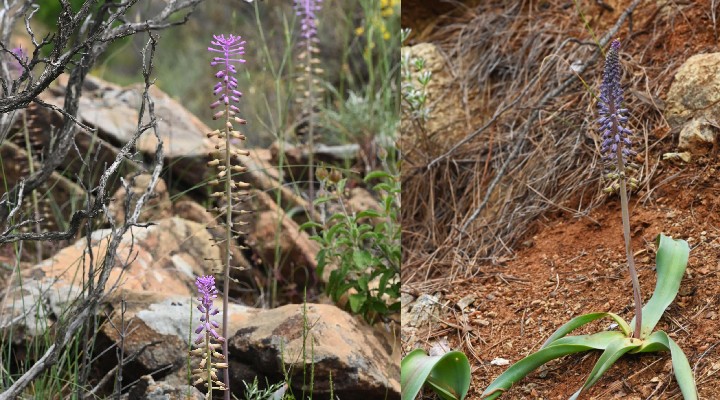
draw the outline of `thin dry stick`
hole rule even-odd
[[[516,157],[523,144],[525,137],[532,127],[539,114],[539,109],[543,107],[551,100],[559,95],[572,83],[577,79],[576,75],[570,75],[561,85],[542,98],[538,104],[536,109],[532,112],[519,136],[516,140],[517,144],[502,166],[499,170],[494,179],[487,189],[485,197],[479,206],[465,222],[460,230],[461,232],[459,239],[465,236],[467,227],[473,222],[486,206],[491,195],[498,183],[505,176],[505,171],[509,165]],[[601,47],[604,47],[617,33],[622,25],[642,0],[634,0],[628,8],[621,14],[616,23],[607,34],[602,37],[599,42]],[[585,63],[576,71],[578,75],[582,74],[586,68],[596,62],[600,54],[599,50]]]

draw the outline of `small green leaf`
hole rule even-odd
[[[388,173],[384,171],[372,171],[366,175],[364,179],[365,183],[373,179],[390,179],[394,178]]]
[[[687,242],[679,239],[675,240],[661,234],[656,238],[657,248],[656,260],[657,270],[657,281],[654,293],[642,310],[642,315],[641,338],[646,338],[653,330],[661,318],[667,308],[675,298],[679,289],[681,281],[686,269],[690,250]],[[630,322],[630,326],[634,326],[634,319]]]
[[[357,216],[358,219],[363,218],[374,218],[383,217],[385,216],[381,213],[377,211],[372,209],[367,209],[369,210],[365,210],[358,213]]]
[[[364,250],[355,250],[353,253],[353,260],[357,268],[363,269],[372,263],[372,255],[368,251]]]
[[[309,230],[310,228],[314,228],[320,230],[324,227],[320,224],[313,221],[309,221],[304,223],[298,228],[301,230]]]
[[[429,356],[421,349],[416,349],[408,354],[401,362],[401,400],[414,400],[426,381],[434,391],[444,400],[463,400],[468,392],[471,380],[469,360],[462,352],[452,351],[440,356]]]
[[[350,294],[349,299],[350,307],[353,313],[356,313],[361,309],[365,302],[366,298],[364,293],[358,293],[354,294]]]

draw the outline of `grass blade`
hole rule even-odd
[[[429,356],[421,349],[416,349],[407,355],[401,362],[401,400],[414,400],[424,384],[428,383],[439,396],[446,400],[460,400],[464,399],[469,389],[471,378],[469,361],[463,353],[458,351],[451,351],[441,356]]]
[[[626,336],[629,336],[631,331],[629,324],[620,317],[614,313],[604,312],[599,312],[595,313],[590,313],[576,317],[566,323],[556,330],[546,341],[541,348],[547,347],[555,341],[563,337],[579,327],[604,317],[608,316],[614,319],[618,324],[620,328]]]
[[[651,333],[659,321],[665,311],[675,298],[679,289],[682,278],[686,269],[690,250],[686,241],[679,239],[676,240],[660,234],[656,240],[657,246],[656,262],[657,268],[657,281],[655,290],[652,296],[643,309],[641,333],[640,338],[646,338]],[[635,321],[634,317],[629,326],[633,326]]]

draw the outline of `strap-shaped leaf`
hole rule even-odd
[[[558,340],[557,342],[534,353],[524,358],[513,365],[493,381],[483,393],[481,398],[489,400],[495,399],[508,389],[515,383],[540,366],[554,359],[567,355],[595,349],[604,349],[611,343],[626,337],[620,332],[602,332],[597,334],[566,337]]]
[[[570,400],[576,400],[581,393],[595,384],[600,378],[621,356],[629,351],[641,347],[642,340],[624,337],[612,340],[596,363],[582,388],[580,389],[570,397]]]
[[[687,358],[681,348],[663,331],[656,331],[647,338],[642,346],[634,352],[641,352],[670,351],[671,355],[674,373],[684,399],[687,400],[698,400],[698,395],[694,375]]]
[[[599,312],[595,313],[591,313],[582,315],[574,318],[557,329],[546,341],[541,348],[544,348],[578,328],[596,320],[608,316],[614,319],[618,324],[625,336],[629,336],[631,331],[629,324],[620,317],[614,313],[604,312]]]
[[[581,345],[590,347],[590,349],[601,350],[605,350],[609,344],[618,339],[624,338],[627,336],[621,332],[615,331],[605,331],[593,334],[569,336],[556,340],[551,346],[566,344]]]
[[[672,302],[676,296],[680,286],[681,281],[686,269],[690,250],[687,242],[680,239],[676,240],[661,234],[656,238],[657,250],[656,258],[657,272],[657,281],[654,293],[642,310],[642,315],[641,338],[646,338],[653,330],[667,308]],[[629,326],[634,326],[634,317]]]
[[[426,381],[443,400],[461,400],[465,398],[469,389],[471,378],[469,361],[463,353],[458,351],[452,351],[440,356],[429,356],[421,349],[416,349],[408,354],[401,362],[401,400],[414,400]]]

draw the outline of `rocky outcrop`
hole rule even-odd
[[[680,130],[679,149],[688,151],[694,155],[705,154],[712,150],[717,148],[717,142],[720,135],[720,74],[720,52],[709,54],[700,54],[690,57],[678,70],[667,96],[665,115],[671,127]]]
[[[179,218],[169,218],[143,229],[135,229],[124,236],[106,287],[107,293],[118,287],[121,292],[131,292],[143,294],[170,293],[188,298],[195,292],[194,281],[196,276],[206,274],[210,271],[210,265],[204,260],[219,258],[217,247],[213,247],[209,234],[204,226]],[[50,326],[58,315],[74,301],[82,288],[90,268],[98,268],[97,262],[104,258],[109,230],[100,230],[91,233],[92,254],[86,250],[87,240],[83,238],[72,245],[61,250],[51,257],[24,273],[22,285],[9,288],[10,292],[1,313],[0,328],[16,318],[25,318],[22,324],[31,336],[36,334],[35,330]]]
[[[238,222],[247,224],[247,244],[257,252],[266,267],[276,269],[277,276],[281,281],[296,284],[299,289],[313,283],[315,272],[317,266],[316,255],[319,250],[318,244],[310,239],[309,235],[300,229],[298,224],[290,218],[288,214],[278,206],[268,194],[261,191],[254,190],[251,194],[250,208],[254,213],[246,216],[240,216]]]
[[[352,316],[332,305],[308,304],[304,316],[303,305],[287,305],[276,309],[251,312],[231,317],[238,328],[229,342],[233,357],[263,375],[276,374],[283,364],[293,375],[292,383],[296,391],[302,387],[303,368],[313,368],[314,379],[313,392],[323,398],[330,393],[330,374],[332,374],[333,392],[340,398],[346,400],[382,399],[399,399],[399,359],[393,356],[398,346]],[[304,341],[303,330],[306,323],[309,328]]]
[[[174,217],[155,221],[154,225],[128,233],[120,246],[107,288],[114,288],[102,307],[100,316],[107,319],[101,326],[96,345],[98,349],[121,345],[128,363],[123,368],[124,382],[144,379],[136,389],[139,399],[174,398],[174,385],[159,381],[163,378],[181,377],[186,369],[191,332],[199,316],[193,299],[195,295],[194,280],[196,276],[210,273],[210,266],[203,260],[218,258],[218,248],[211,245],[210,234],[203,224]],[[299,303],[269,310],[229,304],[229,338],[233,384],[239,397],[246,382],[258,377],[259,381],[281,382],[286,371],[290,371],[294,391],[303,392],[303,367],[307,373],[312,366],[314,378],[313,391],[315,399],[329,398],[331,380],[334,393],[346,400],[373,398],[399,399],[399,353],[391,335],[386,335],[333,305],[308,304],[306,310]],[[26,334],[13,336],[14,344],[18,345],[29,336],[38,335],[76,300],[91,262],[103,259],[108,231],[100,230],[91,234],[92,258],[87,251],[85,238],[29,270],[23,278],[23,285],[12,289],[1,313],[0,330],[12,324]],[[98,361],[99,366],[117,365],[116,352],[105,352]],[[300,261],[305,253],[290,249],[288,256]],[[278,210],[272,212],[272,221],[263,222],[256,227],[275,225]],[[188,206],[189,214],[203,215],[194,206]],[[281,216],[280,223],[293,224],[291,220]],[[158,382],[142,376],[152,374]]]
[[[123,188],[119,188],[115,193],[108,207],[110,214],[116,221],[116,223],[123,223],[125,219],[124,213],[126,200],[129,194],[131,197],[131,205],[130,209],[134,209],[138,199],[147,191],[148,187],[152,180],[150,174],[141,174],[137,176],[128,176],[125,179],[132,184],[129,193]],[[172,215],[172,208],[173,208],[167,186],[163,179],[158,179],[150,197],[145,203],[138,218],[138,222],[142,222],[155,221],[168,218]]]
[[[173,176],[181,180],[189,187],[198,187],[204,184],[213,172],[207,166],[208,154],[215,152],[214,143],[209,140],[206,135],[211,129],[170,96],[153,86],[150,93],[154,102],[158,125],[157,131],[164,144],[165,162],[172,170]],[[121,87],[88,75],[85,83],[84,94],[80,100],[79,119],[87,125],[98,128],[98,136],[106,142],[113,144],[125,144],[137,129],[138,110],[141,100],[142,86]],[[279,183],[277,179],[280,174],[270,162],[271,157],[267,149],[249,149],[251,156],[239,158],[240,164],[249,170],[239,178],[266,192],[279,194],[281,206],[288,209],[296,207],[309,210],[309,204],[289,188]],[[62,76],[52,90],[42,93],[42,100],[58,106],[62,105],[67,77]],[[151,135],[142,135],[137,145],[138,150],[146,156],[153,156],[157,143],[156,136]],[[81,152],[86,153],[88,149],[79,146]],[[38,113],[50,113],[39,108]]]
[[[399,399],[399,362],[392,341],[350,315],[332,305],[308,304],[304,315],[303,305],[289,305],[269,310],[260,309],[231,304],[229,318],[229,336],[231,381],[237,396],[244,387],[243,381],[250,382],[256,377],[261,381],[278,382],[284,379],[284,371],[290,371],[294,391],[302,393],[303,367],[308,374],[312,364],[314,377],[313,398],[328,398],[331,379],[334,393],[344,400],[378,398]],[[147,295],[141,296],[131,295],[126,297],[127,308],[123,317],[126,324],[131,325],[133,330],[124,340],[125,354],[142,353],[128,368],[138,373],[144,374],[165,368],[167,374],[183,370],[186,366],[190,328],[195,326],[198,314],[188,297]],[[115,313],[112,324],[104,324],[103,333],[112,343],[119,343],[120,337],[115,327],[120,326],[121,316]]]

